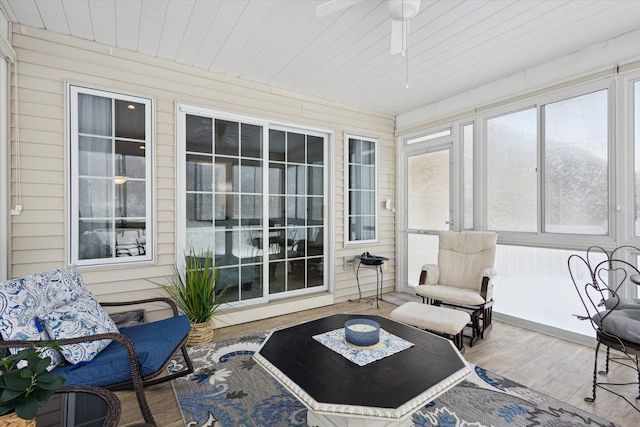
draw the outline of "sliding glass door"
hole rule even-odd
[[[219,267],[219,285],[227,288],[226,298],[228,302],[253,301],[275,296],[288,296],[326,287],[324,271],[326,254],[324,213],[326,181],[325,171],[326,135],[272,126],[268,123],[201,110],[191,112],[189,107],[182,106],[179,117],[183,140],[182,159],[184,199],[181,208],[180,240],[183,251],[201,251],[211,250]]]

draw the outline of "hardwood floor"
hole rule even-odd
[[[584,397],[590,396],[594,349],[504,323],[494,322],[493,330],[486,338],[467,348],[464,356],[469,361],[533,389],[610,420],[624,427],[640,426],[640,413],[621,399],[603,390],[598,390],[596,402],[591,404],[584,401]],[[348,302],[245,324],[216,329],[215,342],[261,330],[267,330],[318,318],[337,313],[366,313],[387,316],[397,306],[381,300],[379,309],[363,301],[359,302]],[[147,389],[146,394],[157,424],[162,427],[180,427],[184,426],[171,384],[165,383]],[[133,392],[116,392],[122,403],[121,425],[143,422]],[[634,382],[634,374],[630,369],[614,365],[609,375],[611,380],[617,382]],[[622,387],[623,394],[633,401],[638,394],[637,385]]]

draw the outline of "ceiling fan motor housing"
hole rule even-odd
[[[421,0],[388,0],[388,6],[390,14],[393,20],[400,21],[406,21],[416,16],[420,10],[420,6]]]

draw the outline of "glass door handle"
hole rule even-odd
[[[451,220],[447,221],[445,221],[445,224],[449,225],[453,225],[453,221]]]

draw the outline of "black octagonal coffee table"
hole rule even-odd
[[[339,314],[277,330],[268,337],[253,358],[309,408],[307,424],[327,426],[398,426],[411,425],[411,414],[461,381],[472,371],[451,341],[435,335],[381,316]],[[362,366],[356,364],[317,341],[313,336],[343,328],[346,321],[355,318],[365,318],[374,320],[379,323],[382,329],[413,344],[410,348]]]

